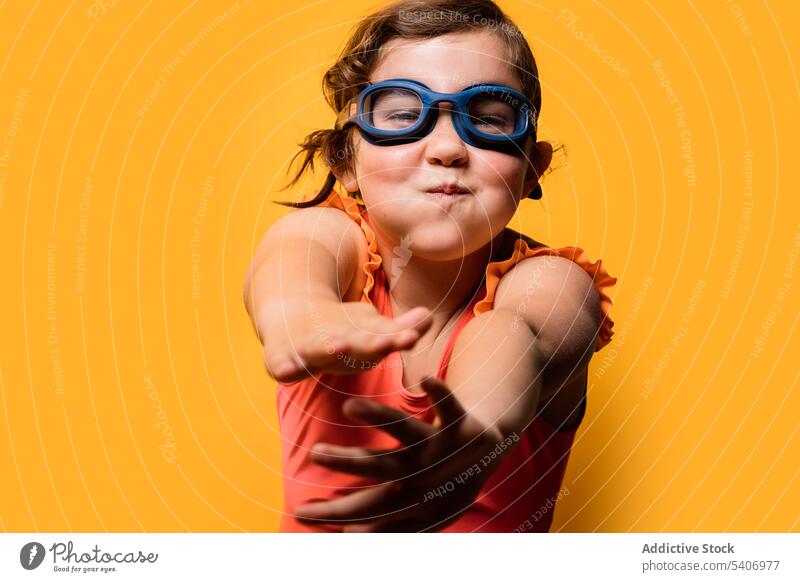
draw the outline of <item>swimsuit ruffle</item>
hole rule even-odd
[[[367,278],[360,301],[366,303],[372,304],[370,297],[370,293],[374,286],[375,282],[374,274],[381,264],[382,258],[378,252],[378,248],[375,234],[373,230],[364,218],[360,210],[361,206],[354,198],[343,196],[334,191],[318,206],[327,207],[334,207],[344,211],[353,220],[360,226],[366,238],[368,245],[368,262],[363,266],[363,270],[367,276]]]
[[[492,310],[496,291],[501,277],[523,259],[541,255],[559,256],[573,261],[592,277],[595,288],[599,295],[602,314],[601,327],[595,343],[595,351],[598,351],[610,342],[614,333],[612,329],[615,322],[609,317],[612,302],[605,290],[616,284],[617,279],[611,276],[602,264],[602,260],[591,262],[583,249],[573,246],[554,248],[545,245],[530,247],[526,236],[515,239],[512,255],[507,259],[491,262],[487,266],[485,276],[486,295],[473,307],[475,315]],[[350,218],[359,224],[367,239],[369,260],[362,268],[367,277],[360,301],[371,304],[370,294],[375,284],[375,272],[381,264],[382,259],[379,253],[375,234],[362,213],[362,207],[356,199],[340,195],[333,191],[320,206],[334,207],[346,212]]]
[[[602,259],[592,263],[583,249],[571,246],[567,247],[553,248],[545,246],[530,248],[527,242],[522,237],[515,240],[513,253],[508,259],[489,263],[486,270],[486,296],[474,306],[474,313],[477,315],[492,309],[498,284],[503,275],[516,265],[519,261],[530,257],[542,255],[558,256],[571,260],[577,264],[592,277],[595,288],[599,294],[602,317],[601,327],[595,345],[595,352],[599,350],[610,342],[614,333],[612,329],[614,323],[609,316],[612,302],[605,289],[612,286],[617,282],[616,278],[611,277],[602,264]]]

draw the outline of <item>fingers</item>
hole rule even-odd
[[[334,364],[333,373],[356,373],[369,370],[374,367],[391,352],[409,349],[415,345],[421,336],[431,325],[430,312],[424,308],[415,308],[401,318],[393,320],[377,314],[373,314],[353,321],[353,327],[344,331],[340,336],[347,347],[337,356],[338,360]]]
[[[392,351],[411,348],[418,340],[420,335],[416,328],[399,326],[389,319],[375,313],[367,315],[358,314],[336,329],[332,330],[324,350],[319,344],[307,350],[299,350],[299,354],[311,370],[315,371],[330,368],[332,372],[345,373],[356,373],[370,369]],[[331,344],[335,344],[335,348],[331,349]]]
[[[398,349],[398,345],[412,345],[419,339],[419,335],[413,330],[404,330],[398,333],[391,329],[387,329],[384,322],[370,322],[370,328],[352,329],[342,334],[343,340],[348,346],[344,351],[345,357],[339,360],[351,361],[351,367],[357,367],[362,362],[378,362],[389,353]]]
[[[314,446],[311,451],[310,456],[313,461],[334,470],[370,478],[379,478],[383,480],[395,480],[404,476],[409,472],[409,468],[405,467],[399,454],[392,450],[374,450],[358,447],[346,447],[321,443]]]
[[[445,383],[434,377],[428,376],[422,380],[421,384],[423,389],[427,392],[440,419],[442,429],[453,426],[465,416],[466,412],[449,388]]]
[[[329,369],[350,350],[350,342],[344,338],[327,338],[323,339],[315,339],[294,347],[289,347],[287,351],[296,364],[296,369],[301,376],[310,376]]]
[[[376,427],[392,436],[406,446],[412,446],[429,438],[436,433],[436,429],[431,425],[418,419],[408,415],[399,410],[362,398],[350,398],[343,404],[343,411],[348,417]]]
[[[369,370],[374,367],[391,352],[411,349],[432,323],[431,312],[423,307],[415,308],[394,319],[381,316],[373,307],[362,305],[347,305],[342,320],[329,326],[315,325],[312,332],[303,335],[296,342],[284,341],[289,338],[282,334],[283,340],[277,339],[267,342],[265,350],[265,361],[269,374],[279,382],[290,383],[325,371],[342,374],[353,374]]]
[[[304,342],[296,345],[282,346],[277,350],[271,348],[265,351],[270,357],[267,362],[268,370],[277,381],[287,383],[296,381],[326,371],[334,373],[352,374],[367,370],[374,366],[392,350],[391,338],[383,337],[364,331],[355,330],[348,333],[340,333],[335,336],[317,334],[307,338]],[[411,329],[415,342],[418,337]]]
[[[303,348],[285,348],[276,355],[274,350],[266,353],[272,355],[267,360],[267,366],[270,373],[277,381],[285,383],[293,382],[323,372],[338,374],[354,374],[370,370],[376,366],[389,353],[394,350],[390,338],[375,341],[365,333],[360,333],[354,337],[340,340],[326,348],[318,346]]]
[[[417,307],[394,319],[378,315],[359,322],[359,329],[355,329],[343,337],[350,340],[352,350],[366,356],[384,356],[392,351],[405,350],[414,346],[419,339],[432,325],[431,311],[423,307]]]
[[[413,346],[432,324],[431,312],[423,307],[417,307],[393,319],[376,314],[365,319],[357,322],[358,328],[343,336],[350,341],[352,349],[359,350],[365,354],[394,351],[408,349]]]
[[[279,382],[285,383],[294,382],[317,373],[325,369],[349,348],[347,342],[340,340],[330,341],[326,346],[316,346],[304,349],[297,347],[287,346],[283,349],[278,351],[271,349],[265,350],[265,361],[269,374]]]
[[[397,495],[400,489],[398,483],[384,483],[334,500],[302,505],[295,508],[295,516],[298,520],[309,522],[318,521],[348,523],[371,519],[386,517],[406,510],[406,507],[397,508]],[[417,504],[413,503],[409,507]]]

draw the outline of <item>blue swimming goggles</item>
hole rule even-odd
[[[416,141],[428,135],[435,126],[439,111],[439,102],[452,102],[451,118],[456,132],[465,143],[476,147],[520,154],[528,135],[535,137],[534,109],[525,95],[510,87],[497,84],[479,84],[470,86],[456,93],[441,93],[433,91],[422,83],[408,79],[389,79],[370,85],[353,98],[338,115],[335,128],[342,129],[351,123],[358,126],[364,139],[370,143],[382,146],[398,145]]]

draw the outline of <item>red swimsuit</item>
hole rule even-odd
[[[292,517],[292,509],[301,504],[340,497],[377,483],[370,479],[328,469],[309,461],[309,447],[318,442],[382,449],[396,448],[399,444],[394,438],[375,428],[355,424],[342,413],[342,403],[350,396],[369,397],[382,404],[402,410],[428,422],[433,422],[435,414],[426,394],[409,392],[403,385],[402,361],[399,352],[393,352],[373,368],[354,375],[322,374],[289,384],[278,384],[278,412],[281,425],[285,507],[280,526],[281,532],[341,531],[341,525],[303,525]],[[569,427],[553,427],[539,414],[521,435],[515,447],[500,463],[471,507],[457,520],[441,531],[448,532],[477,532],[548,531],[574,437],[580,421]],[[607,315],[612,304],[604,289],[617,283],[598,262],[592,264],[581,249],[574,247],[552,248],[544,246],[528,247],[528,238],[517,238],[511,251],[505,246],[507,259],[488,263],[483,286],[456,323],[439,365],[437,377],[444,380],[453,347],[461,330],[475,316],[491,309],[499,279],[521,259],[539,255],[558,255],[574,261],[591,275],[601,299],[603,320],[594,351],[599,350],[611,340],[613,323]],[[387,283],[366,209],[353,200],[334,193],[321,205],[339,208],[360,225],[369,243],[369,261],[363,268],[369,276],[360,301],[372,303],[381,314],[392,317]],[[580,415],[585,411],[585,399]]]

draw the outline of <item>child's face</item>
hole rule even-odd
[[[390,241],[396,244],[404,237],[412,252],[427,260],[454,260],[478,250],[498,235],[512,218],[521,199],[527,196],[536,183],[536,171],[529,162],[533,139],[529,139],[523,153],[514,155],[464,144],[454,129],[450,115],[451,104],[442,102],[436,125],[430,134],[415,142],[401,145],[377,146],[364,141],[355,129],[353,135],[356,151],[355,172],[339,177],[349,191],[360,190],[370,216],[370,222]],[[405,78],[420,81],[435,91],[451,93],[481,81],[506,85],[522,91],[522,85],[507,58],[507,48],[497,36],[487,31],[443,35],[429,40],[392,39],[382,47],[380,59],[370,78],[373,83],[386,79]],[[429,194],[427,190],[443,183],[456,183],[468,189],[469,193],[441,199]]]

